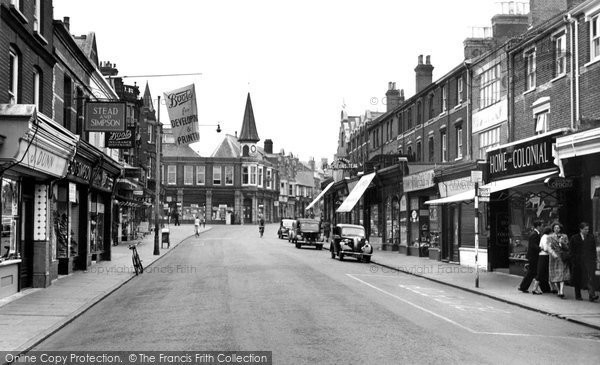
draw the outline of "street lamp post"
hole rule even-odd
[[[160,163],[161,147],[161,137],[160,114],[160,96],[158,96],[158,103],[156,137],[155,144],[156,142],[156,169],[155,192],[155,227],[154,248],[153,255],[160,255],[159,239],[159,230],[160,226],[159,222],[160,212],[160,205],[161,175]]]

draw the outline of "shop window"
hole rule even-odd
[[[89,221],[90,243],[90,249],[92,254],[98,254],[104,252],[104,216],[105,218],[104,200],[101,195],[92,192],[89,204]]]
[[[2,220],[0,230],[0,259],[9,259],[18,257],[17,248],[17,231],[16,227],[18,219],[18,186],[17,182],[3,177],[1,180],[2,187],[1,194],[0,207],[2,215],[1,218]]]
[[[54,185],[54,192],[53,223],[54,235],[56,242],[56,257],[61,258],[65,258],[69,257],[69,204],[68,193],[69,195],[68,185]]]

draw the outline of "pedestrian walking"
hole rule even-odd
[[[542,232],[540,239],[538,260],[537,267],[537,272],[532,293],[534,295],[551,292],[553,291],[549,282],[549,253],[548,238],[551,232],[551,227],[545,227]]]
[[[195,230],[195,234],[198,238],[200,231],[199,232],[200,225],[200,220],[198,216],[196,214],[194,221]]]
[[[331,228],[331,224],[327,221],[326,220],[323,224],[323,232],[326,240],[328,243],[330,234]]]
[[[537,273],[538,260],[539,256],[540,249],[539,245],[541,236],[540,233],[541,221],[535,221],[533,225],[533,231],[530,235],[528,241],[528,247],[526,255],[528,262],[528,268],[527,272],[525,276],[522,280],[518,288],[521,292],[526,293],[530,292],[528,290]]]
[[[557,222],[552,225],[552,232],[549,237],[548,241],[550,249],[549,272],[549,277],[551,282],[558,286],[558,296],[564,299],[564,285],[566,281],[570,280],[570,271],[568,262],[569,258],[569,252],[568,239],[566,235],[562,233],[562,225]]]
[[[576,300],[582,300],[581,291],[582,288],[587,288],[588,291],[589,301],[593,301],[598,300],[599,296],[595,292],[594,283],[596,262],[597,258],[595,238],[589,231],[589,224],[583,221],[579,226],[579,232],[570,238],[571,262],[572,281],[575,291]]]
[[[205,228],[206,219],[204,214],[202,217],[202,219],[201,221],[203,228]]]
[[[179,218],[179,214],[178,210],[175,210],[172,215],[173,215],[174,223],[175,226],[179,226],[180,225]]]

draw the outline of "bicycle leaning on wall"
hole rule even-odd
[[[129,244],[129,249],[132,250],[132,261],[136,275],[143,273],[143,268],[141,260],[138,254],[137,249],[135,244],[131,244],[130,246]]]

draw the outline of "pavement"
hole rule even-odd
[[[77,271],[69,275],[60,277],[47,288],[41,289],[28,289],[0,301],[0,334],[0,351],[26,352],[69,323],[107,296],[136,277],[131,262],[131,252],[126,243],[112,247],[112,260],[95,263],[86,271]],[[475,287],[475,272],[474,268],[406,255],[388,251],[375,251],[372,257],[372,262],[369,270],[373,273],[397,275],[401,272],[417,276],[462,290],[486,296],[494,299],[600,330],[600,303],[587,301],[587,292],[583,293],[584,301],[575,301],[572,287],[565,287],[566,299],[561,299],[553,294],[534,295],[516,290],[522,277],[498,272],[480,271],[479,276],[479,287]],[[180,243],[193,235],[194,226],[189,224],[178,226],[170,226],[170,248],[164,247],[160,249],[160,255],[154,255],[154,234],[148,235],[139,242],[138,252],[145,268],[149,267],[160,258],[168,254]],[[204,233],[214,227],[208,226],[201,229]]]

